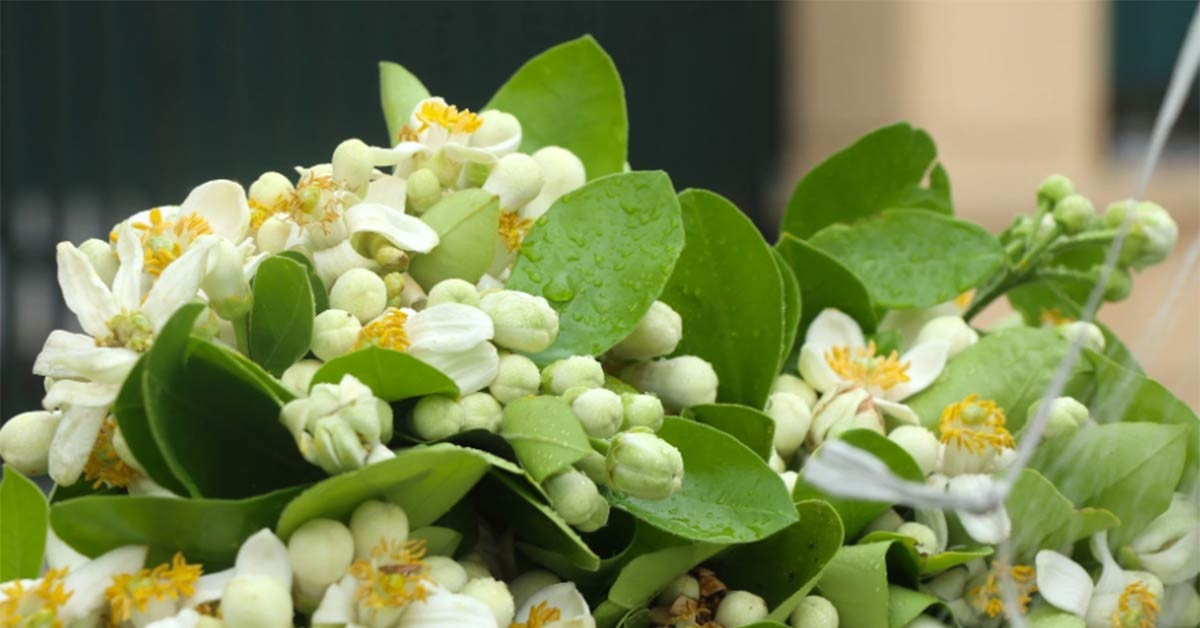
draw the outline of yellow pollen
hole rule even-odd
[[[876,346],[873,340],[865,347],[836,346],[829,350],[824,356],[831,369],[843,380],[858,383],[869,388],[887,390],[910,379],[907,372],[910,364],[899,360],[898,353],[893,351],[887,356],[876,356]]]
[[[1118,601],[1118,608],[1113,612],[1111,624],[1112,628],[1153,628],[1156,624],[1156,620],[1160,607],[1156,596],[1143,581],[1139,580],[1128,585],[1122,592]]]
[[[355,597],[373,611],[385,607],[400,608],[415,600],[425,601],[429,592],[424,584],[431,581],[429,574],[430,568],[423,560],[426,550],[423,541],[388,542],[385,538],[371,552],[371,560],[358,560],[351,565],[349,572],[361,582]]]
[[[968,596],[973,607],[978,611],[986,614],[990,617],[996,617],[1004,613],[1004,603],[997,575],[1005,570],[1002,564],[994,564],[984,583],[968,592]],[[1027,613],[1032,598],[1032,594],[1037,591],[1035,579],[1036,574],[1033,566],[1023,565],[1017,565],[1008,570],[1008,575],[1011,579],[1015,590],[1015,598],[1021,613]]]
[[[194,595],[196,584],[202,572],[201,566],[188,564],[180,553],[176,553],[170,564],[164,563],[152,569],[142,569],[135,573],[126,573],[114,575],[112,584],[104,591],[110,607],[112,623],[117,624],[129,620],[134,610],[145,612],[150,601],[167,599],[178,600]]]
[[[211,226],[204,218],[196,214],[190,214],[171,220],[164,219],[160,208],[154,208],[149,213],[149,223],[143,222],[132,223],[132,227],[140,233],[144,251],[144,261],[145,271],[157,277],[169,264],[182,255],[189,245],[200,236],[213,233]]]
[[[1065,315],[1057,308],[1042,309],[1040,314],[1042,325],[1056,326],[1076,321],[1075,318]]]
[[[26,618],[32,615],[42,613],[48,618],[53,618],[52,627],[61,628],[62,624],[57,612],[72,596],[73,592],[65,590],[64,579],[67,572],[66,568],[48,570],[42,579],[34,583],[28,590],[20,580],[15,580],[0,587],[0,594],[4,598],[0,605],[0,627],[9,628],[21,625]],[[36,608],[30,612],[31,602],[36,602]],[[30,595],[34,599],[25,599]],[[26,612],[22,614],[22,606]]]
[[[971,303],[975,294],[975,290],[971,289],[957,296],[953,301],[954,305],[960,310],[965,311]]]
[[[355,348],[360,348],[370,344],[396,351],[406,351],[410,345],[405,328],[407,316],[403,311],[390,306],[383,314],[362,328],[356,341]]]
[[[531,608],[529,614],[528,620],[523,623],[514,623],[510,624],[509,628],[541,628],[551,622],[557,621],[561,619],[562,614],[560,608],[549,606],[548,602],[544,601]]]
[[[532,219],[526,218],[522,218],[518,212],[512,211],[501,212],[499,226],[499,234],[507,249],[510,253],[516,251],[520,246],[524,237],[529,231],[533,223]]]
[[[460,111],[454,106],[430,100],[424,102],[416,114],[416,118],[422,123],[416,132],[421,132],[434,125],[439,126],[453,133],[474,133],[482,124],[482,118],[466,109]]]
[[[296,186],[296,191],[281,195],[271,207],[274,213],[286,213],[297,225],[304,226],[315,223],[321,225],[324,230],[328,231],[329,225],[340,217],[340,210],[345,202],[337,193],[343,187],[329,174],[316,174],[313,170],[309,170],[301,178]]]
[[[1003,411],[992,400],[979,400],[977,395],[971,393],[963,401],[947,406],[940,417],[941,442],[945,444],[954,444],[976,454],[981,454],[990,448],[999,449],[1015,447],[1013,438],[1005,427],[1006,419]]]
[[[248,204],[250,211],[250,231],[256,231],[269,218],[273,215],[272,206],[266,206],[254,199],[249,199]]]
[[[124,462],[117,453],[113,444],[113,438],[116,428],[116,424],[112,416],[107,416],[103,423],[83,471],[85,478],[93,481],[93,488],[100,488],[103,484],[112,487],[126,487],[139,477],[140,473]]]

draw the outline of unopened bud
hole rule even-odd
[[[256,246],[261,251],[273,254],[283,251],[287,246],[292,227],[288,222],[276,217],[268,217],[260,226],[255,237]]]
[[[355,555],[354,539],[349,529],[338,521],[327,519],[313,519],[300,526],[288,540],[288,551],[293,571],[296,590],[303,598],[319,599],[327,587],[342,578],[350,567]]]
[[[419,438],[430,441],[443,439],[462,431],[466,418],[465,410],[455,401],[446,397],[433,395],[422,398],[417,404],[413,411],[412,420],[413,430]]]
[[[774,381],[770,392],[774,393],[781,392],[793,394],[801,398],[810,409],[814,406],[817,400],[817,393],[809,384],[799,377],[785,373],[778,376]]]
[[[429,307],[443,303],[457,303],[476,307],[480,306],[481,301],[478,291],[474,285],[462,279],[452,278],[444,280],[433,286],[428,295],[426,305]]]
[[[1107,281],[1104,288],[1103,299],[1108,302],[1115,302],[1123,300],[1129,296],[1132,290],[1132,278],[1130,273],[1127,269],[1118,267],[1113,267],[1108,274]],[[1097,272],[1097,280],[1099,277],[1100,272]]]
[[[367,323],[381,314],[387,306],[387,287],[383,279],[373,271],[363,268],[355,268],[346,272],[336,280],[330,293],[330,307],[348,312],[356,317],[360,323]]]
[[[683,487],[684,465],[681,452],[646,428],[634,428],[615,436],[606,457],[606,468],[609,484],[613,489],[639,498],[655,500],[665,499]]]
[[[274,171],[264,173],[249,187],[248,194],[250,205],[263,208],[272,213],[283,210],[286,199],[295,193],[295,188],[291,181],[283,174]]]
[[[1053,213],[1054,220],[1069,234],[1074,234],[1085,230],[1091,225],[1096,213],[1093,205],[1090,200],[1078,194],[1071,194],[1059,200],[1054,206]]]
[[[645,360],[670,354],[675,350],[682,336],[682,317],[668,305],[660,301],[655,301],[630,334],[609,350],[609,354],[618,358],[632,360]]]
[[[371,148],[359,139],[354,138],[343,141],[336,147],[331,160],[334,178],[344,184],[346,188],[360,197],[365,197],[370,176],[373,170],[373,156]]]
[[[297,362],[284,371],[280,379],[281,383],[291,392],[298,397],[304,397],[308,395],[313,377],[323,364],[320,360],[306,359]]]
[[[513,152],[519,146],[522,133],[522,126],[516,117],[509,113],[497,110],[488,110],[478,114],[482,123],[478,130],[469,138],[468,145],[472,147],[486,148],[500,156]]]
[[[312,344],[312,351],[320,360],[327,361],[353,351],[362,327],[359,320],[352,314],[346,311],[338,309],[329,309],[322,312],[315,317],[313,325]]]
[[[926,556],[937,552],[938,541],[933,530],[922,524],[914,522],[905,522],[897,528],[896,533],[912,538],[916,541],[915,548],[921,555]]]
[[[700,597],[700,587],[698,579],[689,574],[682,574],[675,579],[664,589],[660,592],[656,598],[656,602],[660,605],[669,606],[680,596],[698,600]]]
[[[837,628],[839,624],[839,617],[836,607],[824,597],[809,595],[804,598],[789,617],[789,625],[793,628]]]
[[[621,372],[621,379],[638,389],[657,395],[668,411],[676,411],[690,406],[715,402],[718,384],[717,376],[711,364],[700,358],[693,356],[680,356],[676,357],[632,364]]]
[[[605,460],[605,456],[602,454],[593,450],[574,463],[574,467],[582,472],[590,479],[598,485],[607,483]]]
[[[48,454],[50,445],[62,416],[56,411],[32,411],[19,414],[11,418],[0,427],[0,457],[5,463],[24,475],[30,476],[47,474],[48,468]]]
[[[1060,174],[1052,174],[1042,181],[1037,190],[1037,195],[1039,199],[1044,199],[1048,201],[1052,204],[1057,203],[1063,199],[1074,193],[1075,189],[1071,180]]]
[[[1089,410],[1085,405],[1070,397],[1059,397],[1052,401],[1049,410],[1045,429],[1043,434],[1044,438],[1052,438],[1073,432],[1089,419]],[[1041,409],[1042,400],[1037,400],[1029,407],[1027,416],[1035,417]]]
[[[732,590],[727,593],[720,603],[715,614],[715,622],[727,628],[738,628],[761,622],[769,616],[769,610],[764,599],[750,592],[742,590]]]
[[[488,390],[496,400],[504,405],[519,398],[536,394],[541,386],[541,374],[533,361],[522,355],[514,354],[500,356],[497,369],[497,374],[489,386]]]
[[[1167,211],[1155,203],[1143,201],[1135,205],[1128,235],[1121,253],[1120,263],[1139,269],[1163,261],[1173,249],[1178,237],[1178,227]],[[1106,226],[1116,228],[1123,222],[1128,208],[1128,201],[1122,201],[1110,205],[1104,216]]]
[[[528,155],[521,153],[511,153],[500,158],[481,188],[499,197],[501,211],[517,211],[539,195],[544,183],[544,179],[536,161]]]
[[[942,341],[948,345],[946,358],[950,359],[976,343],[979,338],[979,334],[959,316],[950,315],[934,318],[924,325],[918,335],[915,344],[919,345],[928,342]]]
[[[333,474],[354,470],[366,464],[369,451],[392,437],[392,408],[385,402],[375,397],[370,389],[348,373],[336,384],[318,384],[312,387],[310,396],[289,401],[281,411],[281,421],[293,435],[302,454],[306,459]]]
[[[502,290],[484,295],[480,300],[479,307],[492,319],[495,330],[494,343],[505,348],[530,353],[535,353],[549,348],[557,337],[559,326],[558,314],[543,297],[537,297],[523,292],[511,290]]]
[[[469,578],[466,569],[451,558],[443,556],[428,556],[424,560],[428,569],[427,576],[439,586],[453,593],[460,593],[468,582]]]
[[[624,409],[621,398],[618,394],[603,388],[586,389],[578,395],[571,403],[571,407],[588,435],[595,438],[609,438],[621,428],[624,413]]]
[[[369,500],[359,505],[351,515],[349,527],[353,537],[356,559],[369,559],[372,550],[380,546],[381,542],[385,542],[389,545],[402,543],[407,540],[409,531],[409,521],[406,513],[401,506],[388,502]]]
[[[111,286],[120,262],[112,245],[107,242],[93,238],[83,242],[77,249],[84,254],[93,269],[101,279],[105,285]]]
[[[252,296],[250,286],[243,272],[243,260],[235,245],[221,238],[210,251],[206,272],[201,286],[208,298],[210,308],[220,317],[230,321],[249,313],[252,303]]]
[[[512,622],[515,612],[514,600],[507,586],[502,582],[490,577],[484,578],[475,578],[466,583],[461,592],[462,594],[476,599],[484,603],[491,611],[496,620],[497,626],[509,626]]]
[[[809,446],[814,449],[827,440],[837,438],[841,433],[853,429],[867,429],[884,434],[884,422],[869,392],[859,386],[843,385],[823,395],[813,409],[813,424],[808,437]]]
[[[437,176],[431,169],[420,169],[409,175],[407,182],[407,201],[406,208],[408,213],[419,216],[423,214],[442,198],[442,188]]]
[[[894,509],[888,508],[864,527],[863,532],[864,534],[876,531],[893,532],[897,530],[905,521]]]
[[[1058,334],[1070,342],[1079,344],[1084,348],[1099,352],[1103,352],[1106,344],[1103,333],[1095,324],[1082,321],[1076,321],[1060,325],[1055,329]]]
[[[574,356],[551,363],[542,370],[541,379],[543,390],[553,395],[562,395],[569,389],[574,387],[599,388],[604,385],[604,373],[601,364],[594,358],[590,356]]]
[[[292,627],[293,607],[291,595],[280,581],[267,575],[247,574],[235,576],[226,584],[220,601],[221,617],[224,625],[230,628],[288,628]]]
[[[500,404],[492,395],[482,392],[477,392],[464,396],[458,403],[464,414],[463,431],[479,429],[494,433],[498,431],[502,420],[503,412]]]
[[[522,213],[527,218],[536,219],[545,213],[559,197],[582,186],[586,181],[585,167],[580,159],[569,150],[554,145],[537,150],[532,157],[537,163],[544,179],[544,184],[539,195],[525,206]]]
[[[623,409],[623,416],[620,429],[625,430],[635,427],[644,427],[656,432],[661,428],[665,413],[662,403],[658,398],[652,395],[633,393],[622,393],[621,398]]]
[[[897,444],[912,457],[924,475],[928,475],[936,470],[939,447],[938,438],[929,430],[921,426],[903,425],[891,431],[888,435],[889,440]]]
[[[812,423],[811,411],[802,398],[790,393],[782,392],[769,395],[764,411],[775,423],[774,438],[773,442],[776,450],[785,458],[792,457],[804,442]]]
[[[583,473],[575,469],[571,468],[547,478],[542,485],[554,509],[566,523],[574,526],[584,522],[590,517],[604,498],[600,495],[596,484]]]

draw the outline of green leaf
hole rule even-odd
[[[660,298],[680,314],[683,321],[683,335],[675,354],[699,356],[711,363],[718,376],[718,400],[729,403],[737,403],[757,408],[763,407],[779,365],[778,355],[784,340],[784,302],[783,287],[773,254],[750,219],[725,198],[706,190],[685,190],[679,197],[686,242]],[[750,307],[729,307],[735,303],[754,304]]]
[[[572,355],[599,355],[629,334],[662,290],[685,243],[679,205],[669,178],[663,172],[633,172],[599,178],[560,198],[535,224],[523,243],[506,287],[545,297],[560,315],[560,329],[553,347],[531,357],[541,365]]]
[[[1031,563],[1037,552],[1042,549],[1055,549],[1074,542],[1103,530],[1119,525],[1119,520],[1109,511],[1091,508],[1075,509],[1074,505],[1058,491],[1052,483],[1035,470],[1026,468],[1022,472],[1006,501],[1006,509],[1012,524],[1012,531],[1009,538],[1010,548],[1016,563]]]
[[[891,309],[927,307],[950,300],[967,290],[979,285],[1003,268],[1006,258],[1002,246],[988,231],[973,223],[923,210],[888,210],[854,225],[831,225],[811,237],[810,243],[835,258],[863,279],[874,304]]]
[[[623,171],[626,158],[628,126],[623,85],[612,60],[590,35],[551,48],[525,63],[497,92],[483,109],[497,109],[515,115],[522,125],[522,152],[530,154],[545,146],[560,146],[574,152],[583,162],[589,179]]]
[[[930,194],[925,198],[915,195],[936,157],[936,148],[927,133],[906,123],[899,123],[876,130],[830,157],[814,168],[800,181],[788,203],[781,230],[803,239],[834,223],[850,223],[894,207],[922,207],[945,213],[951,213],[948,181],[943,170],[935,172],[931,179]]]
[[[189,491],[179,480],[169,466],[156,440],[149,421],[143,394],[143,384],[147,356],[142,356],[137,362],[124,381],[113,406],[113,412],[122,435],[135,458],[145,471],[148,477],[164,488],[176,494],[185,494]],[[77,481],[76,485],[87,484]]]
[[[55,503],[50,509],[50,519],[55,533],[72,547],[90,558],[124,545],[139,544],[150,546],[152,555],[169,555],[176,551],[183,552],[190,562],[203,562],[207,573],[231,565],[241,544],[247,537],[264,528],[272,528],[280,512],[299,490],[292,488],[241,500],[191,499],[139,496],[92,496]]]
[[[1030,461],[1030,467],[1042,473],[1074,504],[1109,510],[1121,521],[1120,527],[1110,532],[1109,541],[1113,547],[1119,547],[1140,533],[1147,524],[1167,509],[1182,473],[1186,454],[1184,437],[1188,430],[1184,426],[1137,422],[1107,424],[1045,441],[1038,448]]]
[[[259,265],[253,280],[253,306],[250,314],[249,355],[251,359],[273,374],[277,376],[307,353],[311,345],[315,303],[307,268],[290,258],[277,255],[268,258]]]
[[[538,396],[518,399],[508,404],[504,409],[500,433],[511,446],[524,469],[538,483],[587,456],[593,450],[579,420],[564,401],[560,397]]]
[[[843,525],[846,539],[856,538],[863,528],[888,508],[892,504],[847,499],[830,495],[807,483],[802,476],[798,479],[792,494],[792,499],[797,502],[808,499],[819,499],[830,503],[838,513]],[[839,436],[840,440],[871,453],[883,462],[900,477],[911,481],[922,482],[925,476],[916,463],[900,446],[882,435],[869,430],[850,430]]]
[[[994,400],[1006,413],[1008,430],[1015,434],[1024,426],[1028,407],[1043,395],[1067,351],[1068,343],[1051,330],[1022,327],[1000,331],[986,336],[951,360],[937,380],[928,388],[905,401],[918,415],[926,427],[936,429],[943,409],[948,405],[961,401],[969,394],[978,394],[980,398]],[[1063,395],[1077,395],[1089,375],[1083,364],[1077,363]]]
[[[406,511],[411,529],[431,525],[468,493],[498,459],[484,452],[447,443],[420,446],[398,451],[395,458],[375,463],[351,472],[330,477],[308,488],[290,503],[280,516],[277,532],[284,541],[303,523],[316,518],[347,520],[357,506],[366,500],[377,499],[398,504]]]
[[[869,544],[841,547],[826,567],[818,584],[822,595],[838,609],[840,626],[852,626],[856,628],[888,628],[889,593],[888,589],[887,554],[893,542],[878,542]]]
[[[338,383],[345,374],[352,375],[371,389],[375,396],[389,402],[435,394],[458,398],[459,391],[454,381],[437,369],[406,353],[386,349],[374,346],[368,346],[328,361],[317,370],[312,379],[312,384],[325,383]]]
[[[610,494],[610,503],[651,525],[682,538],[713,543],[742,543],[762,539],[795,522],[798,517],[784,485],[759,456],[732,437],[712,427],[675,417],[667,417],[658,435],[681,451],[685,467],[683,488],[665,500],[647,500],[620,494]]]
[[[486,273],[494,258],[499,229],[500,210],[498,197],[482,189],[469,189],[449,193],[420,217],[439,235],[439,244],[429,253],[414,256],[408,272],[427,290],[445,279],[458,278],[474,284]]]
[[[903,628],[930,608],[935,607],[942,609],[942,614],[949,615],[949,609],[937,598],[926,593],[895,585],[888,585],[888,628]]]
[[[280,252],[276,255],[288,258],[301,264],[307,269],[309,283],[311,287],[314,298],[315,312],[319,313],[329,308],[329,300],[327,291],[324,283],[316,272],[315,266],[312,260],[304,254],[298,251],[292,250]]]
[[[795,348],[797,337],[799,330],[803,309],[799,282],[787,261],[776,248],[771,250],[780,276],[783,289],[783,339],[781,345],[779,366],[778,371],[782,371],[788,359]]]
[[[715,555],[726,546],[719,543],[691,542],[668,535],[659,535],[648,541],[639,537],[636,556],[625,565],[616,576],[608,594],[609,601],[623,608],[631,609],[645,606],[655,595],[678,577]]]
[[[38,486],[10,466],[4,465],[0,485],[0,582],[7,582],[11,580],[37,578],[41,571],[47,532],[47,520],[48,506],[47,501]]]
[[[732,404],[700,404],[684,409],[685,418],[691,418],[699,422],[716,428],[732,436],[755,452],[764,460],[769,460],[773,447],[774,421],[764,413],[749,407]]]
[[[409,120],[414,109],[419,102],[431,96],[419,79],[405,68],[397,63],[384,61],[379,63],[379,72],[381,104],[388,129],[388,147],[398,144],[401,129]]]
[[[986,546],[950,549],[931,555],[923,555],[916,549],[916,540],[912,537],[895,532],[877,530],[864,535],[857,543],[862,544],[884,541],[895,542],[889,556],[889,570],[907,572],[915,579],[915,575],[926,576],[934,575],[955,566],[967,563],[975,559],[993,555],[993,548]],[[903,561],[897,558],[903,554]],[[893,574],[893,580],[897,579]]]
[[[799,338],[803,341],[803,333],[815,317],[825,308],[835,308],[852,317],[868,332],[876,328],[877,318],[869,294],[862,280],[837,260],[808,243],[787,234],[783,234],[775,249],[787,263],[797,280],[804,303],[798,328]]]
[[[563,556],[574,566],[590,571],[598,569],[602,560],[580,537],[537,493],[537,488],[529,478],[513,474],[494,472],[487,476],[471,496],[472,502],[495,520],[506,522],[520,542]]]

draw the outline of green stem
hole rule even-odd
[[[242,354],[249,357],[248,341],[249,331],[249,314],[245,314],[230,321],[234,329],[237,349]]]
[[[1035,243],[1017,263],[1010,268],[1006,268],[1003,273],[981,290],[964,313],[964,320],[970,321],[995,300],[1012,289],[1031,280],[1034,276],[1035,263],[1058,239],[1061,234],[1061,228],[1056,224],[1041,241]]]

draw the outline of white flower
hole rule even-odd
[[[392,438],[393,416],[391,408],[387,403],[375,397],[369,388],[352,375],[346,373],[338,384],[323,383],[314,385],[308,396],[290,401],[281,409],[280,419],[292,434],[302,455],[311,463],[319,466],[331,475],[355,470],[367,464],[370,456],[385,445]]]
[[[934,319],[945,316],[961,317],[969,305],[974,295],[974,291],[968,291],[949,301],[926,308],[889,310],[880,321],[878,328],[880,332],[896,331],[900,336],[900,345],[905,346],[910,346],[916,343],[919,335],[924,326]]]
[[[449,105],[441,97],[431,97],[417,103],[395,146],[390,149],[375,149],[375,165],[380,166],[396,166],[397,175],[405,176],[442,152],[450,161],[460,163],[469,162],[492,164],[500,157],[516,150],[520,145],[522,137],[520,126],[512,116],[502,117],[501,112],[490,112],[480,115]],[[501,133],[486,133],[484,127],[494,124]],[[472,142],[478,132],[480,139]]]
[[[1200,573],[1200,504],[1181,493],[1175,493],[1168,509],[1152,521],[1129,545],[1136,554],[1141,567],[1155,574],[1167,585],[1190,581]]]
[[[860,327],[852,318],[835,309],[826,309],[819,314],[809,327],[801,352],[799,366],[803,378],[818,392],[827,392],[842,383],[856,384],[866,388],[881,411],[903,421],[914,424],[919,420],[910,408],[898,402],[928,387],[944,369],[949,345],[943,341],[931,341],[914,346],[901,357],[895,352],[887,356],[877,355],[874,342],[867,343]]]
[[[941,446],[938,467],[944,475],[953,476],[965,474],[985,474],[1000,470],[1002,464],[1014,450],[1014,440],[1006,428],[1006,418],[1003,410],[990,400],[982,400],[972,393],[962,401],[945,407],[941,416],[939,427]]]
[[[517,612],[514,622],[518,628],[595,628],[595,623],[585,599],[578,591],[573,583],[565,582],[546,587],[530,596]]]
[[[141,242],[145,257],[145,271],[157,277],[204,235],[212,235],[237,245],[241,245],[247,236],[251,219],[247,196],[241,185],[229,180],[213,180],[194,188],[180,206],[162,206],[136,213],[126,221],[132,225]]]
[[[462,395],[484,389],[497,375],[499,359],[498,352],[490,341],[494,335],[493,321],[480,309],[456,303],[441,303],[418,312],[407,308],[389,308],[380,316],[363,327],[359,336],[359,345],[374,344],[383,348],[406,352],[440,370],[456,382]]]
[[[52,568],[41,578],[33,580],[16,580],[0,585],[0,624],[5,626],[38,625],[71,625],[77,622],[86,625],[99,620],[105,605],[105,591],[118,573],[137,570],[145,559],[147,548],[143,546],[124,546],[110,551],[90,561],[85,561],[77,567]]]
[[[1137,628],[1154,625],[1159,611],[1164,588],[1162,583],[1153,573],[1123,570],[1114,560],[1108,547],[1106,533],[1102,532],[1091,538],[1092,554],[1101,561],[1102,570],[1098,581],[1094,585],[1087,571],[1068,557],[1051,550],[1041,550],[1036,557],[1037,585],[1040,593],[1050,604],[1084,619],[1088,628]]]

